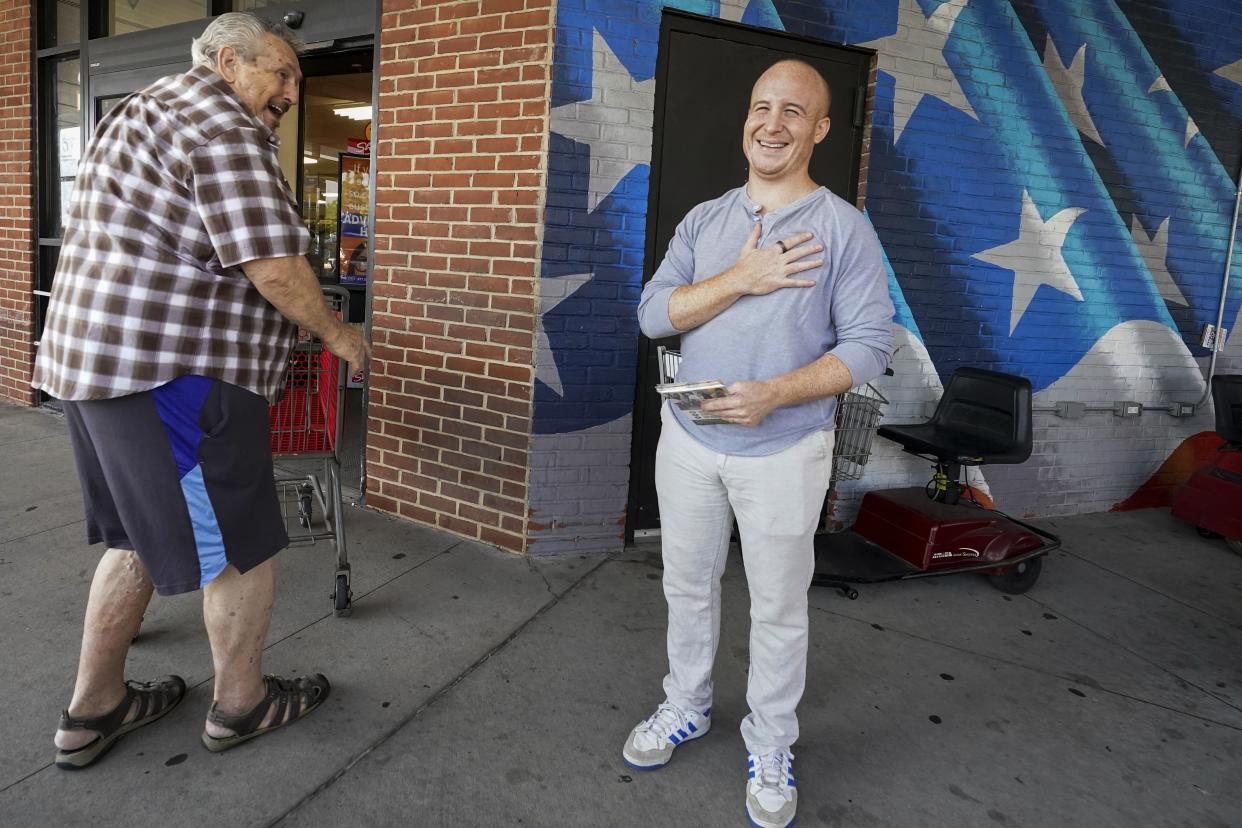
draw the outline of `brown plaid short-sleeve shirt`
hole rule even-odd
[[[309,237],[277,162],[278,138],[247,110],[225,81],[208,67],[197,67],[187,73],[166,77],[121,102],[99,123],[79,170],[31,384],[62,400],[108,399],[154,388],[188,373],[213,377],[277,399],[294,328],[258,291],[239,266],[252,260],[306,254]]]

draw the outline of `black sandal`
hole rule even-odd
[[[153,682],[126,681],[126,694],[120,703],[110,712],[94,717],[71,717],[66,710],[62,712],[58,729],[66,731],[92,731],[98,734],[97,738],[81,748],[69,750],[57,750],[55,761],[57,767],[68,770],[82,769],[97,761],[124,735],[159,719],[176,707],[185,696],[186,684],[180,676],[170,675]],[[132,721],[125,721],[135,699],[137,703],[136,713]]]
[[[202,744],[211,752],[221,752],[250,739],[264,734],[304,717],[315,710],[329,696],[330,684],[322,673],[293,679],[284,679],[273,675],[265,676],[266,694],[255,707],[248,711],[237,715],[220,714],[214,702],[208,714],[208,721],[219,726],[232,730],[234,735],[220,738],[212,737],[205,730],[201,738]],[[272,720],[275,724],[259,727],[274,704],[275,710]]]

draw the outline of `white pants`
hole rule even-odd
[[[664,408],[656,465],[664,571],[663,584],[669,612],[667,645],[670,667],[663,686],[668,699],[679,706],[703,710],[712,705],[711,671],[719,639],[721,578],[725,566],[733,515],[737,517],[751,602],[750,658],[747,697],[750,712],[740,727],[748,751],[760,753],[790,746],[799,738],[796,708],[804,691],[808,648],[808,591],[814,568],[813,536],[830,480],[834,432],[816,432],[777,454],[754,457],[720,454],[698,443]]]

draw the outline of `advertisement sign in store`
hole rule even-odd
[[[370,182],[370,160],[368,155],[341,154],[339,166],[339,202],[340,216],[338,236],[338,257],[340,280],[342,284],[365,284],[367,280],[369,256],[368,234],[368,221]],[[358,369],[349,377],[348,388],[359,388],[364,386],[365,372],[361,366],[354,366]],[[351,138],[348,143],[351,154],[358,147],[365,142]],[[360,152],[370,153],[368,146]]]
[[[339,240],[339,270],[341,284],[365,284],[367,280],[369,252],[368,248],[367,227],[369,200],[369,180],[370,158],[345,154],[340,154],[339,203],[340,207]]]

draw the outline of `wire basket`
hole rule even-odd
[[[861,478],[871,454],[873,441],[883,415],[882,406],[889,402],[871,384],[864,384],[839,395],[836,416],[833,470],[833,480],[856,480]]]
[[[287,367],[285,392],[280,401],[269,408],[272,453],[277,456],[331,454],[336,447],[338,435],[340,360],[325,349],[318,340],[300,341],[291,353]]]
[[[296,340],[288,358],[284,380],[285,388],[282,398],[268,409],[271,434],[271,449],[274,456],[332,456],[341,440],[345,377],[341,375],[345,368],[340,359],[325,348],[320,338],[299,327]],[[344,289],[329,287],[324,289],[325,301],[338,319],[348,319],[348,295]]]
[[[660,384],[666,384],[674,382],[681,360],[680,352],[661,345],[657,347],[657,356]]]

